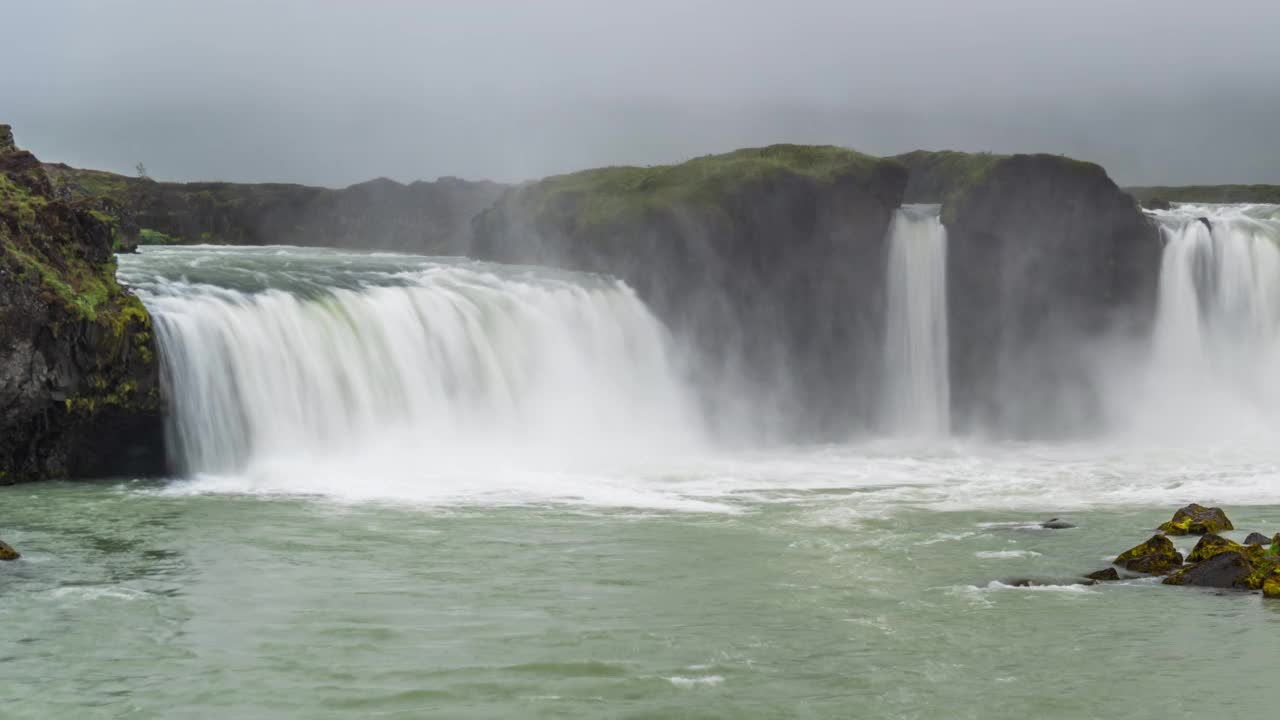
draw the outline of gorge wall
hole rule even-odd
[[[46,478],[102,476],[129,473],[157,473],[163,470],[160,381],[150,318],[138,299],[117,284],[113,248],[119,226],[99,209],[58,198],[44,169],[33,155],[16,147],[8,125],[0,125],[0,484]]]
[[[781,145],[699,158],[676,166],[606,168],[549,178],[508,190],[496,205],[476,218],[473,257],[504,262],[539,264],[617,275],[629,283],[693,352],[698,384],[716,403],[718,417],[747,423],[749,430],[812,438],[838,438],[864,427],[875,396],[875,372],[882,326],[886,232],[894,210],[901,202],[908,177],[899,163],[839,148]]]
[[[59,196],[95,205],[120,225],[126,249],[137,242],[163,244],[300,245],[388,250],[424,254],[460,254],[468,245],[472,217],[493,203],[503,190],[503,185],[450,178],[405,184],[382,178],[338,189],[291,184],[254,184],[218,182],[174,183],[73,168],[61,164],[45,166]]]
[[[1096,344],[1113,332],[1144,334],[1152,319],[1160,264],[1161,238],[1131,196],[1119,189],[1100,166],[1051,155],[1001,155],[915,152],[897,158],[912,170],[906,196],[910,201],[943,203],[942,218],[948,229],[948,304],[950,317],[953,424],[959,429],[1025,437],[1051,437],[1099,430],[1099,377],[1091,358]]]

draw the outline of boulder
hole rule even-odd
[[[1264,578],[1262,586],[1263,596],[1270,599],[1280,599],[1280,569],[1273,570]]]
[[[1271,544],[1271,539],[1261,533],[1255,532],[1251,532],[1247,537],[1245,541],[1245,545],[1267,545]]]
[[[1221,553],[1199,563],[1179,570],[1165,579],[1163,584],[1197,586],[1230,589],[1260,589],[1266,571],[1247,555],[1238,552],[1230,551]]]
[[[1171,535],[1185,535],[1189,534],[1200,535],[1211,533],[1219,533],[1226,530],[1233,530],[1234,526],[1220,508],[1212,508],[1193,503],[1176,512],[1171,521],[1162,524],[1159,528],[1161,532]]]
[[[1113,567],[1108,568],[1085,575],[1088,579],[1099,582],[1116,581],[1120,579],[1118,571]]]
[[[1189,563],[1201,562],[1226,552],[1235,552],[1251,558],[1260,557],[1261,548],[1256,546],[1245,546],[1215,534],[1211,533],[1203,536],[1186,559]]]
[[[1047,529],[1067,529],[1076,528],[1075,524],[1056,518],[1041,523],[1041,527]]]
[[[0,561],[11,561],[19,559],[21,556],[14,548],[3,541],[0,541]],[[0,128],[4,128],[1,125]]]
[[[1136,572],[1151,574],[1163,574],[1173,571],[1182,565],[1183,558],[1168,538],[1162,535],[1155,535],[1147,541],[1122,553],[1115,559],[1114,564]]]

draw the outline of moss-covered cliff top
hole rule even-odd
[[[703,156],[675,165],[605,167],[545,178],[517,189],[520,198],[538,219],[572,211],[580,224],[595,226],[634,219],[647,211],[685,205],[715,205],[747,185],[790,176],[822,182],[868,182],[879,167],[896,163],[840,147],[781,144],[760,148],[743,149],[723,154]]]
[[[1140,202],[1147,204],[1155,201],[1205,203],[1263,203],[1280,204],[1280,185],[1211,185],[1189,186],[1146,186],[1124,188]]]

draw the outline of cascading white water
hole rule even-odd
[[[1280,207],[1264,205],[1180,205],[1171,210],[1150,213],[1159,221],[1166,244],[1160,274],[1159,298],[1147,392],[1138,409],[1144,423],[1194,436],[1219,435],[1233,437],[1273,432],[1280,422],[1280,285]]]
[[[347,254],[301,249],[204,249],[151,250],[121,265],[121,277],[138,289],[153,312],[170,389],[172,453],[187,473],[250,476],[257,490],[320,491],[326,468],[342,467],[345,483],[419,483],[443,476],[458,482],[480,482],[509,463],[524,470],[559,471],[588,462],[616,463],[697,445],[702,431],[685,392],[666,330],[626,285],[605,278],[417,258]]]
[[[886,335],[884,349],[883,417],[887,431],[897,435],[920,436],[941,436],[949,433],[950,401],[946,283],[947,232],[941,222],[938,205],[908,205],[897,210],[890,229],[887,277]]]

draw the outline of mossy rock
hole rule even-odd
[[[1164,574],[1172,571],[1182,566],[1183,556],[1176,549],[1171,541],[1163,535],[1155,535],[1149,540],[1122,553],[1115,559],[1114,564],[1135,572],[1150,574]]]
[[[1270,599],[1280,599],[1280,568],[1271,571],[1264,579],[1262,585],[1263,597]]]
[[[14,548],[3,541],[0,541],[0,561],[12,561],[17,560],[22,556]]]
[[[1193,503],[1176,512],[1172,519],[1159,527],[1160,531],[1170,535],[1202,535],[1210,533],[1218,533],[1229,530],[1233,530],[1234,526],[1221,509],[1208,507]]]
[[[1256,545],[1243,545],[1213,533],[1209,533],[1203,536],[1186,559],[1188,563],[1195,563],[1207,560],[1217,555],[1227,552],[1235,552],[1260,562],[1263,554],[1262,548]]]
[[[1221,553],[1201,562],[1179,570],[1164,580],[1164,584],[1175,585],[1184,585],[1230,589],[1243,589],[1256,590],[1264,586],[1264,581],[1280,567],[1280,563],[1258,554],[1253,556],[1233,551]]]

